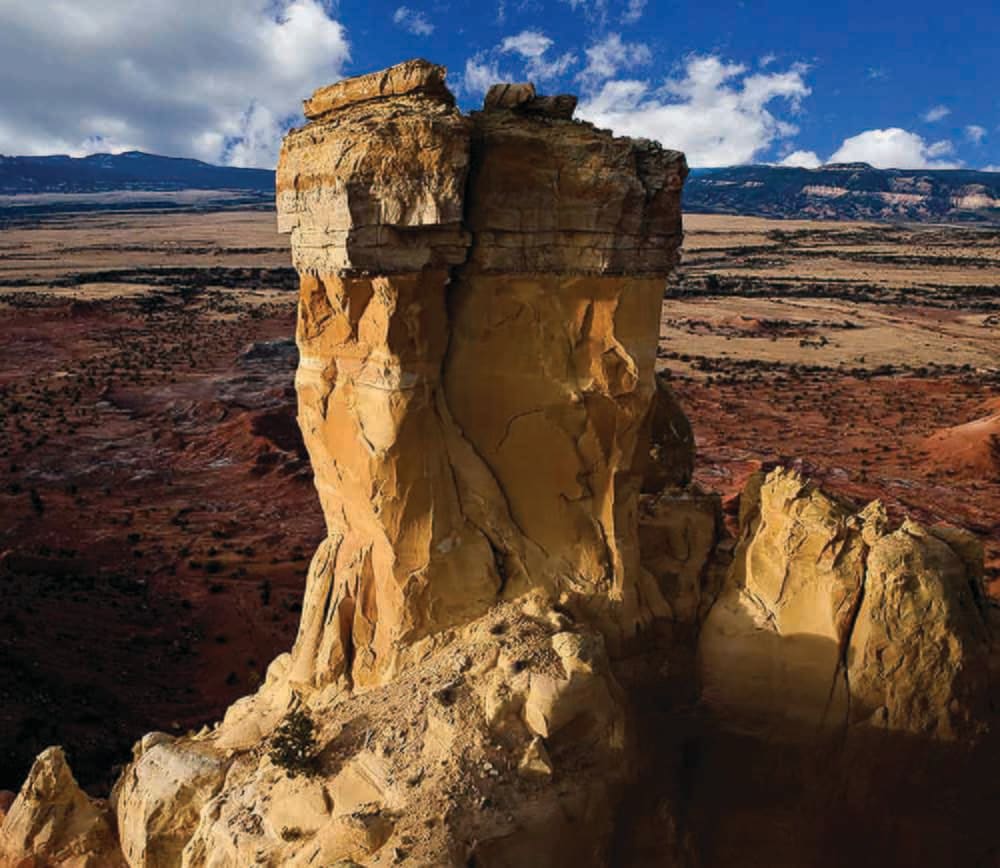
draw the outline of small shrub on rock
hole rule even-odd
[[[316,756],[318,747],[315,737],[315,724],[307,712],[300,708],[291,711],[286,715],[275,731],[271,739],[269,754],[271,760],[291,777],[303,774],[307,775],[314,773]]]

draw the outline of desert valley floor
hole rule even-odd
[[[309,556],[323,535],[321,515],[296,423],[293,383],[296,277],[271,211],[237,210],[212,213],[132,213],[61,216],[6,224],[0,237],[0,467],[0,789],[17,789],[36,753],[51,743],[65,744],[77,775],[94,793],[107,790],[109,768],[127,758],[131,743],[148,730],[184,731],[215,719],[233,699],[253,690],[270,659],[292,644]],[[752,469],[796,458],[827,486],[861,501],[877,498],[926,522],[956,520],[981,536],[987,549],[987,586],[1000,602],[1000,230],[987,228],[816,223],[688,215],[683,269],[665,294],[659,358],[695,427],[699,450],[697,482],[722,494],[731,517],[736,493]]]

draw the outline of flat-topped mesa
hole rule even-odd
[[[291,674],[293,681],[324,682],[346,674],[359,684],[390,678],[416,640],[481,615],[497,598],[538,588],[572,597],[615,643],[667,608],[638,558],[637,509],[645,435],[656,390],[654,364],[665,279],[676,263],[681,239],[680,192],[687,170],[683,155],[571,120],[573,97],[538,97],[530,84],[493,88],[484,111],[464,116],[444,88],[442,67],[415,61],[322,89],[306,104],[313,122],[285,137],[277,174],[278,227],[292,235],[293,260],[302,277],[299,316],[299,419],[312,461],[329,534],[313,560]]]

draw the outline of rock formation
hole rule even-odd
[[[726,855],[716,864],[730,864],[761,822],[776,830],[793,823],[798,834],[760,842],[774,865],[977,864],[993,847],[986,823],[998,806],[985,779],[998,771],[996,733],[997,709],[990,688],[990,632],[982,593],[983,555],[973,535],[954,528],[924,528],[908,518],[894,529],[877,500],[861,510],[824,492],[794,471],[779,469],[752,477],[741,499],[740,535],[723,591],[706,618],[699,637],[700,690],[712,724],[724,734],[705,748],[714,754],[702,772],[705,802],[715,802],[714,844]],[[724,773],[744,781],[741,787],[723,784],[715,756],[728,758]]]
[[[18,796],[10,807],[0,829],[0,864],[28,868],[43,868],[48,865],[63,865],[75,868],[117,868],[126,864],[119,853],[114,831],[114,819],[106,805],[91,799],[78,787],[61,748],[53,747],[39,755]]]
[[[1,827],[0,865],[245,866],[249,865],[704,866],[842,864],[818,809],[784,850],[750,852],[754,831],[796,822],[782,800],[757,799],[760,767],[740,768],[748,755],[801,764],[784,797],[807,791],[817,745],[837,763],[869,756],[864,734],[902,734],[937,744],[985,742],[990,722],[989,639],[978,595],[982,556],[969,534],[905,524],[893,531],[878,504],[858,512],[785,470],[753,478],[741,502],[741,531],[735,547],[725,537],[719,498],[692,485],[692,428],[655,367],[661,302],[681,241],[680,192],[687,171],[683,155],[571,120],[575,98],[538,96],[530,84],[497,85],[480,112],[460,113],[437,65],[413,61],[321,89],[305,105],[310,124],[286,136],[277,175],[278,226],[289,233],[301,284],[297,337],[299,417],[328,531],[310,566],[299,633],[293,649],[272,662],[259,693],[234,703],[221,723],[178,739],[155,732],[139,741],[106,806],[81,794],[57,749],[43,753]],[[876,786],[844,803],[867,809],[882,791]]]
[[[753,480],[743,498],[741,538],[725,591],[708,616],[700,637],[701,678],[704,700],[735,727],[805,733],[812,740],[817,730],[873,726],[939,738],[975,741],[987,719],[989,640],[981,598],[982,556],[974,537],[962,530],[926,529],[909,520],[891,533],[884,510],[877,501],[860,512],[817,489],[794,472],[779,470]]]
[[[361,686],[391,679],[417,640],[484,614],[496,599],[538,588],[595,614],[609,640],[619,643],[665,609],[659,593],[639,566],[636,513],[655,387],[654,364],[664,280],[676,263],[681,234],[679,193],[687,170],[682,155],[571,121],[527,87],[491,90],[486,111],[465,117],[443,87],[440,67],[413,61],[382,74],[327,87],[306,104],[314,123],[286,137],[276,179],[280,228],[291,232],[294,261],[302,277],[298,339],[302,355],[299,371],[300,422],[314,465],[329,535],[312,563],[292,678],[321,685],[342,676]]]

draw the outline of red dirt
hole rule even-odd
[[[0,786],[17,787],[32,756],[51,742],[68,746],[80,778],[98,788],[138,735],[149,729],[185,730],[217,717],[232,700],[252,690],[272,658],[293,642],[308,559],[323,532],[306,456],[294,421],[293,356],[256,362],[238,359],[248,343],[289,336],[294,327],[294,301],[219,320],[201,310],[171,309],[153,316],[120,304],[73,305],[67,302],[4,311],[6,339],[0,347],[3,422],[0,447],[5,473],[0,498],[0,586],[3,590],[0,730],[11,735],[0,746]]]
[[[988,480],[1000,481],[1000,399],[985,402],[981,409],[984,415],[969,422],[940,430],[923,440],[923,447],[931,464],[946,472],[950,471],[958,475],[977,477]]]

